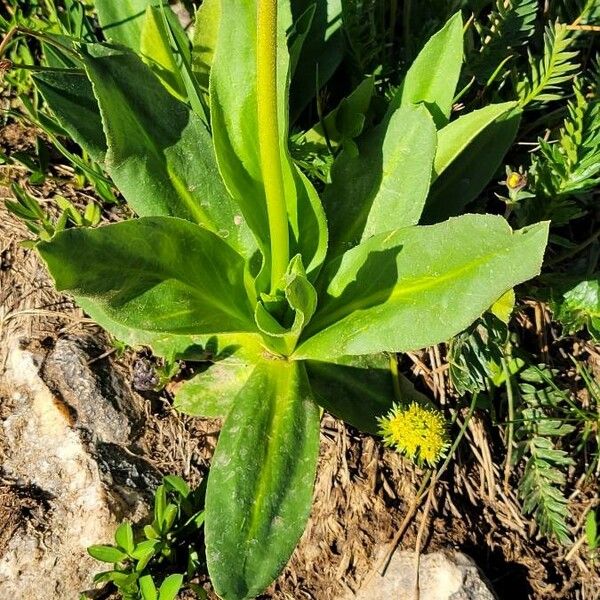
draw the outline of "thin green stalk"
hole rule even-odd
[[[514,397],[513,393],[512,378],[506,358],[503,357],[501,362],[505,379],[506,379],[506,387],[508,407],[508,414],[509,420],[507,428],[507,442],[506,440],[507,450],[506,461],[504,467],[504,486],[505,490],[508,489],[513,450],[514,432],[514,420],[515,416],[514,405]]]
[[[390,370],[392,375],[394,395],[397,402],[400,403],[402,402],[402,394],[399,381],[398,359],[398,355],[396,353],[392,353],[389,358]]]
[[[277,0],[258,0],[257,21],[257,92],[258,114],[258,137],[269,224],[271,251],[271,293],[275,292],[286,271],[289,260],[289,245],[288,222],[285,194],[284,180],[281,159],[282,150],[280,142],[278,118],[277,85]]]

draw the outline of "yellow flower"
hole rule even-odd
[[[424,462],[433,465],[442,458],[448,446],[448,442],[445,421],[441,412],[433,408],[427,407],[413,402],[408,407],[395,405],[387,415],[379,419],[380,432],[386,445],[394,448],[419,464]]]
[[[509,173],[506,179],[506,184],[509,190],[519,190],[523,188],[527,185],[527,178],[524,174],[514,171]]]

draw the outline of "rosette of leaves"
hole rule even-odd
[[[186,413],[225,419],[207,483],[205,532],[207,565],[215,589],[222,598],[239,600],[259,595],[281,571],[301,535],[310,510],[319,446],[320,406],[367,432],[377,433],[377,418],[387,413],[394,402],[393,383],[385,354],[412,350],[446,340],[466,328],[510,288],[538,274],[548,236],[546,223],[514,232],[500,216],[469,214],[454,218],[492,176],[505,151],[498,127],[513,137],[518,115],[514,103],[490,105],[450,121],[452,103],[462,64],[462,19],[457,13],[423,48],[379,122],[351,118],[352,103],[345,105],[343,121],[354,125],[337,147],[330,180],[321,196],[291,158],[288,146],[288,90],[302,35],[287,39],[286,32],[300,30],[287,2],[273,0],[221,1],[209,20],[214,26],[196,32],[195,45],[202,50],[203,64],[191,61],[184,35],[160,7],[148,7],[139,30],[129,30],[136,21],[117,14],[110,28],[100,12],[106,35],[131,45],[58,40],[71,63],[37,75],[38,86],[65,130],[103,166],[138,218],[95,228],[79,227],[63,231],[37,246],[59,289],[72,294],[93,319],[126,343],[147,345],[162,356],[186,358],[186,351],[209,344],[216,349],[215,364],[182,385],[175,406]],[[481,134],[499,140],[494,152],[481,152]],[[124,2],[118,11],[137,10],[134,2]],[[202,87],[200,75],[208,74],[208,87]]]

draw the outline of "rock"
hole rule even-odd
[[[90,364],[90,360],[102,354],[103,350],[90,337],[60,338],[42,364],[41,376],[46,385],[50,388],[57,400],[62,402],[72,412],[77,428],[86,430],[93,436],[107,443],[126,443],[131,439],[132,429],[138,428],[142,418],[141,407],[114,370],[109,367],[107,361],[100,360]]]
[[[378,573],[366,578],[366,583],[353,598],[360,600],[426,600],[497,600],[496,596],[473,560],[461,552],[438,552],[421,555],[418,570],[418,582],[416,575],[415,553],[408,551],[394,553],[386,572],[383,576]]]
[[[118,375],[99,361],[89,363],[102,352],[89,338],[60,339],[45,359],[21,348],[14,342],[10,347],[2,380],[5,399],[10,389],[3,411],[2,431],[3,480],[12,482],[15,493],[24,494],[23,490],[35,490],[35,497],[43,498],[43,506],[37,512],[37,522],[13,523],[6,545],[0,548],[0,598],[27,600],[43,596],[49,600],[76,598],[81,590],[89,587],[92,575],[102,569],[102,565],[87,555],[86,548],[91,544],[111,541],[116,524],[125,517],[135,521],[145,516],[149,499],[160,475],[143,459],[132,454],[126,447],[142,419],[142,407]],[[13,510],[7,518],[17,520],[18,511]],[[42,509],[43,523],[39,522]]]

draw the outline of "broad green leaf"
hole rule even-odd
[[[65,131],[89,154],[92,159],[100,163],[104,161],[107,148],[106,137],[104,133],[99,108],[90,83],[87,77],[78,71],[74,70],[70,72],[44,72],[36,73],[33,78],[37,88]]]
[[[160,0],[95,0],[94,5],[97,11],[100,24],[107,39],[123,44],[137,51],[140,49],[140,41],[143,22],[146,8],[151,5],[156,6],[160,4]]]
[[[175,600],[176,597],[183,584],[183,574],[174,574],[165,578],[161,585],[159,589],[159,600]]]
[[[133,532],[131,524],[128,522],[123,522],[117,529],[115,533],[115,540],[119,546],[123,549],[129,554],[134,550],[135,546]]]
[[[516,102],[507,102],[499,104],[493,104],[477,110],[460,117],[441,129],[438,133],[438,143],[434,166],[434,177],[441,175],[481,132],[516,106]]]
[[[121,550],[113,546],[105,545],[93,545],[87,548],[88,554],[97,560],[109,563],[118,563],[127,559],[127,554]]]
[[[209,76],[213,61],[218,38],[221,9],[221,0],[204,0],[198,9],[196,15],[193,43],[192,58],[192,66],[206,97],[208,97],[209,87]]]
[[[262,339],[259,333],[229,334],[223,334],[216,336],[178,335],[167,333],[146,330],[124,325],[112,319],[100,303],[89,298],[76,297],[77,303],[90,317],[118,340],[134,348],[144,346],[150,347],[154,355],[162,357],[171,362],[178,360],[184,360],[197,361],[198,349],[204,353],[208,347],[209,355],[216,355],[231,352],[241,353],[246,357],[246,348],[253,350]]]
[[[514,233],[503,218],[492,215],[466,215],[434,226],[405,228],[374,237],[349,251],[330,266],[323,276],[329,282],[316,314],[306,331],[305,339],[293,357],[330,361],[337,356],[409,351],[445,341],[467,327],[510,288],[537,275],[541,266],[548,233],[548,223],[541,223]]]
[[[511,111],[486,127],[471,142],[451,163],[451,168],[447,168],[433,183],[420,221],[425,224],[436,223],[460,214],[471,201],[475,200],[494,176],[513,142],[518,131],[521,112]]]
[[[200,117],[166,91],[148,67],[134,54],[124,49],[87,44],[84,62],[100,107],[108,144],[105,167],[135,212],[141,216],[177,216],[200,224],[223,237],[230,245],[247,257],[251,256],[255,249],[254,243],[241,215],[217,174],[217,167],[210,134]]]
[[[206,517],[205,530],[207,563],[211,580],[218,595],[225,600],[242,600],[256,597],[272,582],[286,563],[303,531],[310,509],[319,445],[319,410],[312,398],[304,364],[297,362],[272,360],[260,362],[235,401],[222,429],[209,474],[206,501]]]
[[[324,202],[330,230],[331,243],[330,256],[337,256],[360,241],[383,232],[417,223],[421,214],[428,193],[436,147],[436,130],[428,111],[423,107],[406,106],[395,111],[387,125],[383,124],[372,130],[358,142],[359,154],[356,158],[344,150],[334,164],[332,172],[332,183],[325,189]]]
[[[441,30],[430,38],[409,69],[399,90],[392,99],[388,111],[389,115],[399,107],[413,104],[424,103],[430,111],[438,129],[445,126],[448,122],[456,87],[459,77],[462,64],[463,52],[463,26],[461,13],[457,12],[446,24]]]
[[[378,434],[377,418],[386,415],[392,407],[395,399],[393,380],[388,355],[379,354],[359,357],[344,357],[335,362],[306,361],[306,367],[313,393],[317,402],[330,413],[362,431],[374,434]]]
[[[269,127],[271,122],[258,122],[257,56],[257,2],[238,2],[234,0],[221,0],[222,13],[228,16],[221,21],[217,46],[211,70],[210,84],[211,118],[214,143],[220,170],[227,187],[239,206],[250,227],[254,233],[269,265],[269,231],[264,184],[265,179],[271,176],[272,167],[268,164],[263,171],[259,149],[260,128]],[[288,147],[288,125],[287,86],[289,62],[282,11],[279,12],[276,76],[277,88],[277,115],[273,115],[273,121],[277,121],[283,181],[291,234],[290,255],[302,254],[309,274],[321,264],[326,253],[327,233],[325,218],[318,196],[311,183],[300,173],[291,160]]]
[[[139,578],[139,586],[142,597],[143,600],[158,600],[158,591],[151,575],[145,575]]]
[[[216,362],[205,370],[184,383],[176,392],[174,407],[180,412],[193,416],[209,418],[225,418],[229,412],[235,398],[246,383],[255,367],[253,363],[234,355]]]
[[[115,321],[126,327],[150,331],[179,334],[204,334],[253,331],[252,309],[244,286],[244,260],[214,233],[184,220],[164,217],[149,217],[126,221],[94,229],[69,229],[58,234],[49,242],[40,243],[37,247],[55,280],[57,289],[91,301]]]
[[[167,25],[162,16],[161,8],[154,6],[148,6],[143,19],[140,37],[140,51],[149,66],[171,93],[181,100],[185,100],[186,94],[179,66],[176,61],[176,57],[172,49]]]

